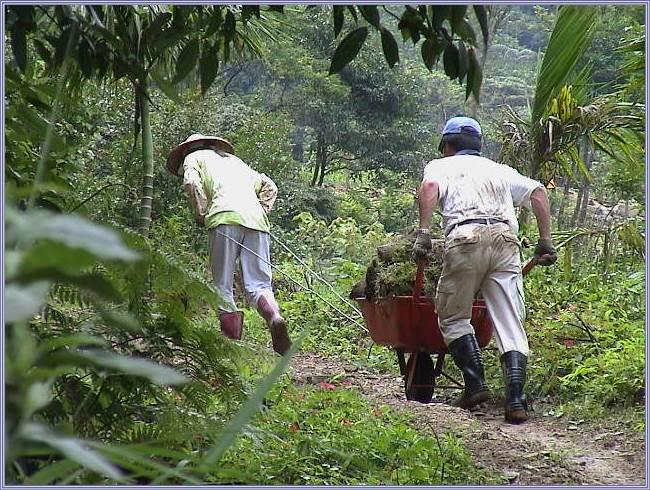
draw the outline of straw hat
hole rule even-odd
[[[212,136],[208,136],[196,133],[188,137],[184,142],[172,149],[167,159],[166,166],[170,173],[174,175],[178,175],[178,170],[186,156],[191,152],[204,149],[211,149],[223,151],[230,154],[234,154],[234,147],[230,142],[223,138]]]

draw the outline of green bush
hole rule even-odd
[[[644,389],[645,344],[643,292],[644,288],[641,264],[630,262],[621,262],[611,269],[616,271],[605,276],[592,264],[583,263],[575,267],[573,282],[564,281],[561,275],[549,270],[538,270],[525,279],[529,314],[527,323],[531,347],[530,376],[530,389],[535,396],[549,395],[557,399],[583,405],[587,408],[637,406],[643,401]]]

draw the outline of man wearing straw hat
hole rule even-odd
[[[272,209],[277,195],[277,187],[269,177],[252,169],[236,156],[232,144],[223,138],[193,134],[171,151],[167,161],[167,168],[172,174],[183,177],[183,187],[187,195],[197,223],[209,230],[210,262],[214,283],[227,303],[219,311],[220,326],[223,334],[232,339],[240,339],[243,328],[243,315],[235,305],[233,293],[234,274],[237,258],[240,263],[243,282],[247,298],[265,320],[271,333],[273,348],[279,354],[285,354],[291,345],[285,321],[281,315],[271,287],[270,244],[270,225],[267,215]]]
[[[456,116],[446,122],[439,148],[444,158],[432,161],[425,167],[423,180],[419,190],[420,230],[414,246],[414,256],[423,258],[432,247],[429,230],[432,211],[440,204],[443,216],[445,239],[443,266],[436,293],[436,305],[441,333],[457,366],[461,369],[465,383],[464,393],[453,403],[466,410],[487,400],[489,395],[485,380],[482,356],[470,319],[475,294],[480,290],[487,305],[494,327],[495,337],[505,377],[506,396],[505,405],[505,419],[512,423],[524,422],[528,416],[524,391],[529,346],[524,326],[525,312],[517,221],[514,206],[525,206],[531,208],[536,218],[540,237],[535,250],[537,264],[548,266],[558,260],[550,233],[550,206],[543,184],[522,175],[514,169],[481,156],[481,129],[477,121],[468,117]]]

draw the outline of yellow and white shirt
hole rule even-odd
[[[277,196],[277,186],[266,174],[256,172],[237,157],[227,153],[210,150],[199,150],[191,153],[185,158],[182,166],[183,184],[195,216],[199,222],[203,222],[206,228],[211,229],[223,224],[238,225],[251,229],[266,232],[270,232],[270,225],[267,215],[271,210]]]

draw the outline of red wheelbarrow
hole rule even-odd
[[[406,398],[423,403],[431,403],[435,388],[463,388],[462,384],[452,378],[443,371],[444,360],[448,350],[440,332],[435,307],[427,298],[421,295],[424,275],[424,264],[419,263],[412,296],[398,296],[373,300],[362,298],[357,299],[372,340],[377,344],[395,348],[400,370],[404,379]],[[480,347],[485,348],[492,338],[493,325],[484,301],[478,298],[473,304],[471,321]],[[526,274],[537,264],[536,260],[532,259],[524,267],[521,273]],[[437,380],[441,377],[447,379],[452,385],[439,385]],[[431,356],[436,355],[435,365]],[[404,356],[408,353],[408,361]]]

